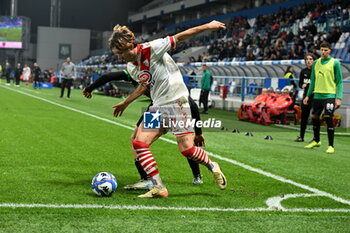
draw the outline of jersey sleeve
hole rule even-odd
[[[300,87],[301,89],[304,82],[304,68],[300,73],[299,78],[298,85],[299,89]]]
[[[134,73],[134,76],[133,73],[131,69],[133,68],[128,64],[130,63],[127,63],[126,72],[132,80],[133,80],[139,83],[140,82],[137,76],[136,77]]]
[[[152,50],[152,54],[155,58],[159,58],[163,56],[165,53],[171,49],[175,48],[176,44],[174,36],[170,36],[163,38],[152,41],[150,43]]]
[[[335,60],[334,65],[335,80],[336,86],[336,98],[338,99],[342,99],[343,95],[343,79],[342,74],[341,65],[339,61]]]
[[[315,86],[315,65],[317,61],[318,60],[314,61],[313,65],[312,66],[311,76],[310,80],[311,79],[309,88],[307,94],[308,97],[310,97],[313,93]]]
[[[127,75],[124,71],[119,71],[115,72],[112,72],[105,74],[100,77],[93,83],[84,89],[88,92],[92,92],[95,89],[109,82],[114,81],[121,81],[119,80],[129,81],[129,79]]]

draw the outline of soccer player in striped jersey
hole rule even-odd
[[[189,39],[203,31],[223,29],[226,25],[216,20],[206,24],[191,28],[185,31],[179,33],[174,36],[170,36],[142,44],[137,44],[134,34],[125,26],[116,25],[109,40],[110,49],[117,55],[119,59],[127,61],[127,69],[132,78],[136,81],[140,83],[136,90],[123,101],[115,106],[114,116],[120,116],[130,103],[144,93],[145,89],[149,89],[153,103],[149,110],[155,113],[154,118],[159,117],[159,111],[165,116],[169,116],[174,117],[170,120],[177,122],[191,120],[191,114],[188,101],[189,94],[187,88],[184,83],[179,69],[174,61],[167,52],[172,48],[175,48],[176,43]],[[148,192],[138,197],[145,198],[168,197],[168,191],[161,179],[156,162],[150,150],[150,144],[158,138],[162,133],[162,128],[145,129],[145,125],[141,124],[136,135],[133,145],[141,165],[154,185]],[[226,179],[217,162],[212,162],[206,152],[200,147],[194,146],[194,133],[193,129],[189,124],[182,128],[180,124],[175,125],[171,124],[171,128],[176,138],[179,150],[184,156],[206,166],[213,175],[217,186],[221,189],[225,189],[227,185]]]
[[[314,140],[304,148],[310,149],[321,145],[320,136],[320,116],[323,111],[324,113],[324,118],[327,124],[328,146],[326,153],[334,153],[334,134],[333,115],[335,110],[341,106],[343,87],[341,65],[339,61],[330,56],[331,48],[329,42],[323,41],[320,46],[321,58],[318,59],[313,63],[311,75],[311,81],[309,89],[306,96],[303,101],[306,106],[312,94],[314,94],[312,117],[314,136]]]
[[[82,91],[83,95],[87,98],[92,98],[92,91],[97,88],[104,85],[109,82],[114,81],[124,81],[131,82],[135,87],[139,84],[132,79],[126,70],[122,70],[124,71],[111,72],[103,75],[99,78],[93,83],[87,87]],[[128,185],[127,184],[124,188],[128,190],[147,190],[153,185],[150,179],[148,179],[147,174],[142,167],[137,157],[136,151],[132,148],[134,156],[134,162],[137,169],[141,178],[142,179],[134,184]],[[192,160],[188,159],[189,165],[192,171],[193,177],[192,183],[196,185],[204,183],[203,182],[200,172],[199,164]],[[195,127],[195,135],[194,144],[197,146],[204,147],[205,145],[204,137],[202,134],[202,129],[198,127]],[[191,112],[192,115],[196,121],[200,120],[200,116],[198,106],[194,101],[189,95],[189,100]],[[131,142],[135,139],[137,131],[143,119],[143,114],[137,123],[134,131],[131,137]],[[148,90],[143,94],[150,98],[150,95]],[[147,109],[153,104],[151,103]]]

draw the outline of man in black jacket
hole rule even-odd
[[[41,69],[37,63],[35,62],[32,70],[33,78],[33,87],[36,88],[40,88],[41,82],[40,76],[41,74]]]
[[[10,82],[11,78],[12,68],[9,62],[6,62],[5,69],[6,81],[6,85],[9,86],[10,86]]]
[[[305,98],[308,91],[311,79],[311,71],[313,63],[316,58],[314,54],[308,52],[305,56],[305,64],[308,66],[302,70],[301,70],[298,84],[299,88],[303,89],[304,91],[303,95],[303,99]],[[304,142],[304,137],[307,124],[308,120],[312,107],[313,97],[309,98],[309,103],[310,104],[306,105],[302,102],[301,103],[301,119],[300,130],[300,134],[295,140],[295,142]]]
[[[16,87],[17,87],[21,86],[19,85],[20,81],[20,76],[21,76],[23,72],[23,68],[22,68],[20,63],[18,63],[15,70],[15,75]]]

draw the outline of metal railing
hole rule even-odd
[[[229,76],[213,76],[213,83],[211,87],[211,93],[214,95],[219,95],[220,89],[220,85],[224,85],[228,86],[228,97],[236,96],[240,97],[243,103],[247,97],[254,97],[261,93],[261,89],[265,87],[265,81],[268,77],[251,77]],[[203,76],[197,76],[189,75],[185,80],[186,85],[190,88],[200,88],[200,81]],[[344,91],[343,92],[343,100],[342,105],[346,106],[350,106],[349,98],[345,95],[350,95],[350,91]],[[344,90],[346,86],[350,90],[350,80],[343,80]],[[298,83],[299,79],[289,79]],[[282,80],[287,80],[284,78],[279,78]],[[299,91],[301,90],[298,88],[296,89]]]

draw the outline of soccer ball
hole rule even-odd
[[[115,176],[110,173],[106,172],[101,172],[99,173],[93,177],[91,185],[92,190],[97,196],[108,197],[110,196],[116,191],[117,187],[117,181],[115,177]]]

